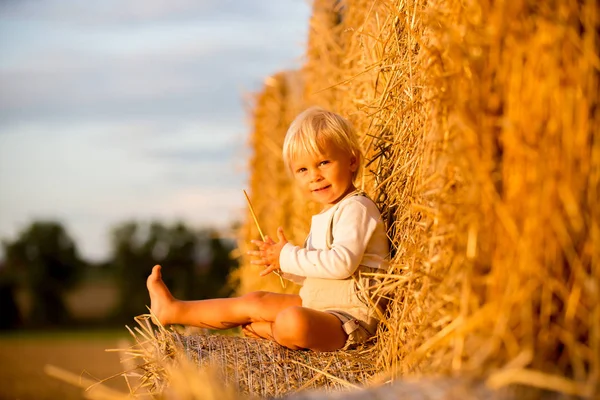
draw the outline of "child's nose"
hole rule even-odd
[[[321,179],[322,177],[319,170],[317,169],[313,169],[310,171],[310,175],[311,181],[317,181]]]

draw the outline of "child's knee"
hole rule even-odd
[[[264,302],[265,296],[268,292],[260,291],[248,293],[239,297],[239,306],[243,308],[248,315],[253,316],[260,314],[260,309],[264,306]]]
[[[273,325],[273,336],[277,342],[287,347],[296,348],[302,348],[309,334],[310,328],[309,320],[304,312],[302,307],[289,307],[278,314]]]
[[[267,293],[268,292],[260,291],[256,291],[254,292],[248,293],[239,297],[241,299],[246,302],[252,303],[259,302],[264,298]]]

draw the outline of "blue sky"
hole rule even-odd
[[[108,257],[110,227],[129,219],[147,220],[158,219],[168,223],[180,219],[195,227],[209,226],[224,227],[241,218],[245,203],[242,191],[247,181],[248,94],[258,91],[266,77],[281,70],[301,67],[307,35],[310,4],[303,0],[114,0],[92,1],[70,0],[12,0],[0,2],[0,238],[12,239],[34,219],[60,219],[77,242],[82,255],[93,260]]]

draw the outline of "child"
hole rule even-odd
[[[333,351],[355,343],[363,342],[375,333],[382,305],[380,299],[372,294],[371,281],[364,273],[383,272],[387,270],[388,241],[379,211],[373,202],[355,188],[354,183],[362,160],[357,139],[349,122],[337,114],[313,106],[300,114],[291,125],[284,140],[283,155],[285,164],[302,190],[310,198],[323,205],[322,212],[313,216],[310,233],[303,247],[295,246],[288,242],[281,227],[277,230],[278,242],[266,237],[264,241],[252,241],[259,249],[247,253],[258,258],[251,263],[264,267],[261,277],[279,269],[285,278],[303,284],[299,295],[264,292],[253,292],[237,298],[212,299],[195,301],[181,301],[174,298],[161,279],[160,266],[155,266],[147,282],[153,313],[161,324],[180,324],[219,329],[241,326],[246,335],[274,340],[289,349],[310,349],[316,351]]]

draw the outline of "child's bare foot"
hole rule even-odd
[[[151,309],[152,313],[162,325],[167,325],[173,323],[170,319],[172,307],[176,300],[172,295],[162,279],[161,270],[161,266],[159,265],[154,266],[151,274],[147,280],[147,289],[148,289],[151,301]]]

